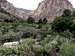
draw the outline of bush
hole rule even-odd
[[[23,38],[27,38],[32,36],[31,32],[23,32],[22,36],[20,37]]]
[[[42,24],[39,24],[37,28],[39,29],[42,28]]]
[[[42,46],[40,45],[41,46],[37,45],[34,45],[33,47],[33,51],[36,53],[42,53],[44,50]]]
[[[72,16],[75,17],[75,11],[73,11]]]
[[[9,22],[12,23],[16,21],[17,20],[11,19],[4,19],[4,22],[8,22],[7,23]]]
[[[62,45],[61,50],[61,52],[62,56],[75,56],[75,44],[70,43],[72,44],[65,43],[67,44]]]
[[[42,24],[43,23],[41,18],[40,20],[39,18],[38,24]]]
[[[28,17],[27,22],[31,24],[35,22],[34,18],[30,17]]]
[[[73,34],[72,33],[68,31],[65,31],[59,34],[64,37],[69,39],[70,40],[73,36]]]
[[[12,48],[2,48],[4,47],[0,48],[0,55],[3,56],[10,56],[14,54],[16,55],[20,54],[18,55],[23,54],[28,52],[28,54],[27,54],[28,56],[30,49],[31,51],[31,48],[34,43],[34,39],[29,38],[24,40],[16,47]]]
[[[60,32],[70,29],[72,24],[73,24],[72,20],[66,17],[55,17],[57,18],[53,21],[52,25],[52,29],[55,31]]]
[[[70,17],[71,15],[71,10],[67,9],[66,8],[63,12],[62,18],[63,17]]]
[[[43,20],[44,25],[45,24],[47,23],[47,19],[45,17]]]

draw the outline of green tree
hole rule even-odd
[[[7,22],[8,24],[8,22],[12,23],[16,21],[16,19],[4,19],[4,22]]]
[[[73,11],[72,16],[75,17],[75,11]]]
[[[45,24],[47,23],[47,19],[45,17],[43,20],[44,25]]]
[[[63,11],[63,13],[62,17],[70,17],[71,15],[71,10],[67,9]]]
[[[38,24],[42,24],[42,19],[39,19]]]
[[[57,18],[53,21],[52,26],[52,28],[53,30],[58,32],[67,30],[68,28],[69,30],[73,22],[72,21],[72,20],[66,17],[55,17]]]
[[[30,24],[35,22],[34,18],[30,17],[28,17],[27,22],[30,23]]]

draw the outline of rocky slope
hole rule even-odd
[[[28,12],[31,12],[28,10],[22,9],[14,7],[13,4],[10,3],[6,0],[0,0],[0,9],[2,9],[11,14],[12,15],[13,15],[24,20],[28,17]]]
[[[54,21],[53,20],[56,16],[60,16],[62,13],[64,9],[68,9],[73,10],[72,4],[67,0],[44,0],[40,3],[39,4],[37,9],[33,11],[31,16],[32,16],[37,19],[38,19],[42,18],[40,19],[46,18],[50,21]]]
[[[46,18],[49,20],[47,21],[53,21],[56,16],[58,16],[62,15],[62,14],[64,10],[64,9],[68,9],[73,10],[72,4],[67,0],[44,0],[40,3],[39,4],[36,10],[32,11],[19,8],[14,7],[13,4],[10,3],[6,0],[0,0],[0,8],[1,8],[12,15],[13,15],[24,20],[25,20],[29,17],[27,16],[31,16],[35,18],[35,20]],[[30,12],[31,12],[31,13],[30,14]]]

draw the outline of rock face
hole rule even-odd
[[[53,21],[56,16],[58,16],[62,15],[63,11],[66,9],[74,10],[71,3],[67,0],[44,0],[40,3],[39,4],[36,10],[32,11],[27,10],[23,9],[20,9],[13,6],[14,5],[10,3],[6,0],[0,0],[0,8],[1,8],[13,15],[22,19],[25,20],[29,17],[27,16],[31,16],[35,18],[35,20],[46,18],[49,20],[47,21]],[[31,12],[31,13],[30,14],[30,12]]]
[[[31,16],[32,16],[38,20],[39,19],[47,18],[49,22],[50,21],[54,21],[52,20],[57,16],[63,15],[62,14],[64,10],[64,9],[68,9],[73,10],[72,4],[67,0],[44,0],[40,3],[39,4],[37,9],[33,11]]]
[[[28,17],[28,13],[26,13],[30,10],[20,9],[19,9],[13,6],[14,5],[10,3],[6,0],[0,0],[0,8],[4,9],[6,11],[15,16],[23,19],[24,20]]]

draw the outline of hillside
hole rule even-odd
[[[67,9],[73,10],[72,4],[67,0],[45,0],[40,3],[39,4],[36,10],[33,11],[32,14],[33,17],[37,19],[36,20],[40,18],[43,19],[43,18],[47,18],[49,22],[50,21],[53,21],[56,16],[61,16],[64,10]]]
[[[67,0],[45,0],[41,2],[36,10],[34,11],[27,10],[19,8],[16,8],[10,3],[5,0],[0,0],[0,56],[75,56],[75,11],[72,10],[73,8],[69,1]],[[49,17],[52,15],[52,17],[54,17],[55,15],[55,18],[53,18]],[[63,4],[59,5],[61,1],[61,3]],[[59,11],[60,9],[63,11]],[[58,10],[58,13],[56,13],[57,11]],[[68,4],[68,5],[65,4],[69,3]],[[57,15],[57,18],[56,16]]]
[[[6,0],[3,1],[3,0],[0,2],[1,7],[0,5],[0,7],[3,8],[3,9],[11,14],[20,18],[23,20],[25,20],[30,16],[34,18],[36,19],[34,20],[38,20],[40,18],[41,19],[48,18],[46,19],[50,22],[52,22],[56,16],[61,16],[64,10],[66,9],[70,9],[72,12],[74,10],[72,4],[67,0],[45,0],[40,3],[39,4],[37,8],[37,9],[32,11],[20,8],[17,8],[12,5],[14,4],[12,4]]]
[[[6,0],[1,0],[0,3],[0,8],[1,8],[12,15],[13,15],[22,19],[23,20],[27,19],[28,17],[28,12],[29,14],[30,10],[23,9],[14,7],[13,4],[12,4]]]
[[[4,19],[4,21],[0,21],[0,55],[3,56],[20,56],[18,55],[23,56],[46,56],[44,55],[49,56],[61,56],[59,55],[66,56],[75,56],[75,31],[74,33],[75,29],[75,22],[72,21],[75,19],[73,19],[75,16],[75,11],[74,14],[71,15],[72,12],[69,10],[65,10],[65,11],[63,15],[59,17],[55,18],[55,20],[51,23],[46,23],[48,22],[47,19],[41,20],[41,19],[36,22],[33,18],[29,17],[31,18],[29,18],[25,21],[21,21],[9,20],[10,19],[5,20],[5,18],[9,17],[7,15]],[[65,13],[66,11],[67,13],[66,15]]]

